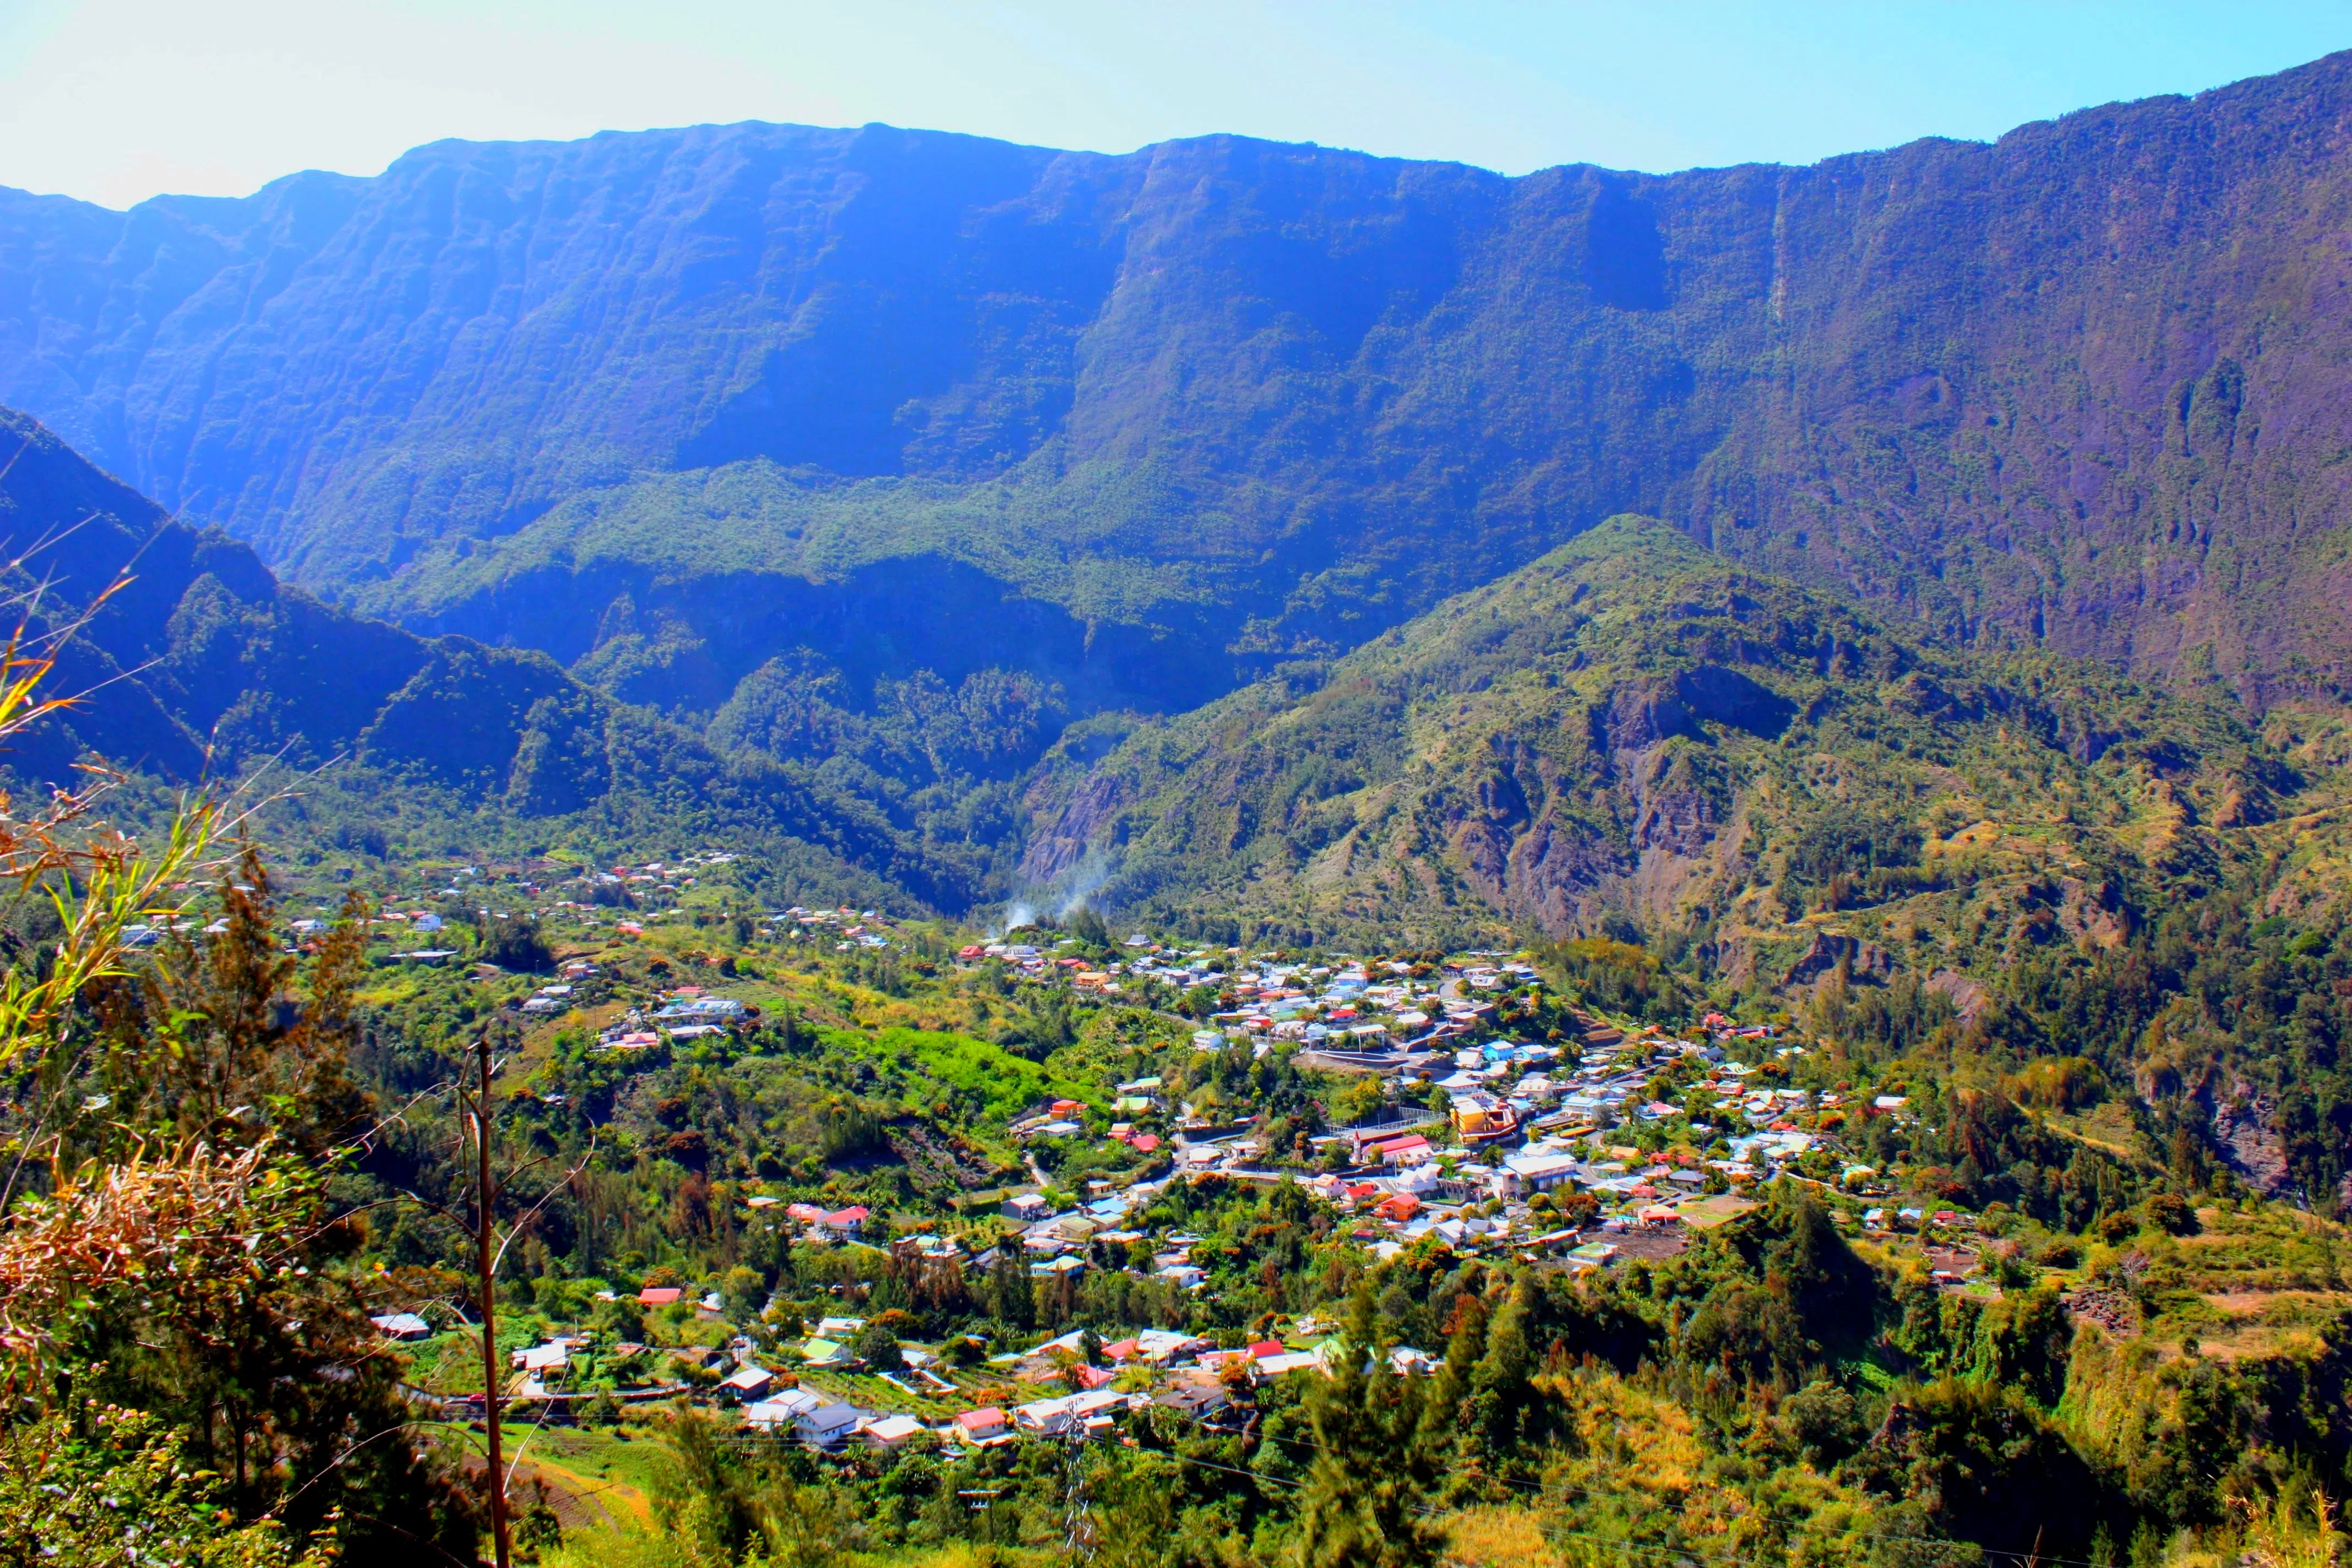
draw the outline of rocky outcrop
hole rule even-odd
[[[2267,1196],[2284,1196],[2294,1192],[2283,1141],[2274,1125],[2276,1107],[2269,1098],[2242,1084],[2231,1084],[2213,1096],[2210,1112],[2212,1138],[2228,1165],[2242,1181]]]
[[[2105,879],[2094,885],[2072,877],[2062,879],[2056,916],[2061,927],[2078,941],[2094,947],[2111,949],[2121,947],[2129,939],[2133,919],[2116,887]]]
[[[1924,984],[1929,993],[1944,994],[1950,999],[1963,1022],[1970,1022],[1981,1015],[1990,1000],[1990,992],[1983,983],[1948,969],[1941,969],[1932,973]]]

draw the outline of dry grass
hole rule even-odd
[[[1448,1559],[1475,1568],[1566,1568],[1543,1533],[1535,1514],[1522,1509],[1489,1505],[1454,1515],[1445,1521]]]

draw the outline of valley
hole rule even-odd
[[[127,212],[0,188],[0,534],[16,631],[0,671],[0,1542],[58,1563],[745,1568],[1589,1568],[1780,1563],[1805,1568],[2326,1568],[2351,1481],[2352,526],[2345,509],[2352,54],[2229,87],[1789,168],[1488,171],[1216,135],[1099,155],[898,129],[742,124],[415,149],[376,177],[298,173],[242,199],[159,197]]]

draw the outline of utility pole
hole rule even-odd
[[[486,1490],[492,1528],[496,1568],[512,1568],[499,1421],[500,1372],[495,1338],[493,1216],[496,1195],[490,1142],[491,1042],[486,1030],[476,1038],[478,1082],[472,1110],[478,1163],[476,1225],[487,1439]]]

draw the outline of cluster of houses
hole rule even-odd
[[[1029,1438],[1093,1438],[1111,1433],[1123,1415],[1157,1406],[1210,1424],[1232,1405],[1234,1391],[1293,1372],[1324,1371],[1332,1348],[1329,1340],[1302,1351],[1278,1340],[1230,1350],[1216,1350],[1202,1339],[1172,1331],[1147,1330],[1106,1343],[1078,1329],[1022,1352],[996,1358],[991,1373],[1032,1384],[1060,1384],[1067,1392],[1011,1405],[988,1405],[932,1419],[873,1412],[801,1384],[748,1401],[742,1408],[745,1426],[831,1450],[856,1444],[894,1450],[915,1445],[953,1450],[995,1447]],[[1407,1350],[1398,1364],[1412,1370],[1427,1370],[1429,1358]],[[1150,1386],[1121,1389],[1116,1384],[1146,1381]],[[1140,1370],[1153,1375],[1132,1381],[1122,1374]]]
[[[1175,1331],[1147,1329],[1105,1342],[1089,1330],[1073,1330],[1024,1352],[992,1358],[990,1374],[1029,1385],[1059,1384],[1066,1392],[1009,1405],[992,1404],[932,1419],[873,1412],[798,1382],[771,1392],[775,1377],[746,1363],[730,1381],[747,1392],[742,1409],[745,1425],[827,1449],[859,1444],[893,1450],[911,1445],[954,1449],[993,1447],[1029,1438],[1089,1438],[1108,1435],[1124,1415],[1158,1407],[1212,1426],[1233,1409],[1235,1394],[1293,1373],[1327,1373],[1342,1342],[1310,1318],[1298,1321],[1289,1340],[1271,1339],[1222,1350],[1202,1338]],[[1436,1359],[1409,1346],[1390,1352],[1391,1365],[1402,1375],[1433,1372]],[[951,1386],[929,1376],[940,1390]]]
[[[651,1012],[635,1006],[618,1022],[599,1032],[599,1049],[628,1051],[648,1049],[667,1041],[686,1041],[724,1034],[757,1023],[761,1009],[738,999],[708,994],[699,987],[688,985],[665,992]],[[571,994],[570,984],[544,988],[532,1001],[548,1000],[547,1011],[556,1010]],[[524,1011],[533,1011],[532,1004],[526,1002]]]
[[[1100,964],[1014,940],[966,945],[958,954],[964,963],[1000,962],[1029,980],[1067,984],[1078,991],[1117,995],[1130,982],[1152,981],[1182,992],[1206,988],[1232,997],[1236,1005],[1213,1014],[1194,1042],[1203,1049],[1218,1049],[1235,1040],[1248,1040],[1265,1049],[1276,1039],[1355,1049],[1375,1044],[1384,1047],[1395,1037],[1464,1032],[1495,1013],[1494,1002],[1461,993],[1503,991],[1537,981],[1536,971],[1521,963],[1454,965],[1440,978],[1412,978],[1415,965],[1391,961],[1353,961],[1315,965],[1245,960],[1236,949],[1180,951],[1137,933],[1123,943],[1130,957]]]
[[[561,911],[583,923],[596,923],[613,906],[595,898],[597,892],[609,901],[616,894],[625,894],[629,902],[640,906],[655,906],[677,899],[699,885],[701,872],[733,863],[739,858],[730,851],[706,850],[675,862],[619,863],[604,869],[581,873],[580,879],[590,884],[593,891],[589,900],[558,900],[544,913]]]
[[[776,933],[800,942],[832,938],[836,952],[888,947],[892,939],[887,917],[875,910],[856,910],[845,905],[832,910],[812,909],[796,905],[769,916],[767,924]]]
[[[1364,961],[1328,965],[1261,963],[1234,975],[1227,986],[1237,1005],[1212,1016],[1211,1022],[1263,1044],[1281,1040],[1341,1048],[1384,1047],[1400,1036],[1409,1048],[1471,1031],[1494,1016],[1495,1003],[1470,994],[1496,992],[1535,983],[1537,973],[1527,965],[1460,965],[1415,980],[1416,965],[1392,961]]]
[[[968,1273],[989,1271],[1009,1251],[1037,1279],[1105,1268],[1151,1275],[1186,1291],[1210,1288],[1210,1274],[1192,1256],[1202,1237],[1144,1225],[1139,1217],[1169,1184],[1213,1173],[1233,1181],[1308,1184],[1376,1257],[1392,1258],[1425,1241],[1580,1270],[1679,1251],[1687,1229],[1723,1222],[1751,1206],[1738,1190],[1809,1152],[1817,1138],[1791,1119],[1822,1107],[1769,1089],[1729,1050],[1772,1049],[1767,1034],[1687,1040],[1595,1031],[1573,1055],[1549,1046],[1498,1041],[1442,1056],[1413,1080],[1441,1083],[1456,1108],[1453,1115],[1407,1105],[1388,1121],[1328,1135],[1345,1150],[1344,1170],[1262,1170],[1255,1129],[1171,1128],[1174,1168],[1159,1180],[1116,1189],[1099,1181],[1067,1204],[1028,1191],[1001,1200],[1005,1229],[975,1243],[928,1233],[894,1241]],[[1303,1320],[1287,1338],[1223,1349],[1173,1330],[1124,1333],[1106,1343],[1082,1330],[987,1360],[982,1390],[1029,1382],[1040,1397],[945,1413],[971,1398],[927,1351],[900,1345],[888,1371],[861,1363],[859,1319],[825,1318],[794,1345],[762,1352],[748,1336],[732,1341],[714,1392],[752,1428],[823,1448],[934,1447],[952,1450],[1036,1438],[1068,1439],[1104,1436],[1131,1413],[1156,1405],[1206,1423],[1227,1417],[1235,1393],[1273,1377],[1328,1371],[1336,1342]],[[1684,1100],[1711,1096],[1727,1132],[1745,1121],[1729,1159],[1651,1154],[1611,1140],[1612,1131],[1656,1112],[1643,1086],[1678,1064]],[[829,1243],[857,1244],[873,1229],[868,1211],[752,1195],[743,1201]],[[552,1398],[578,1342],[559,1339],[516,1352],[517,1393]],[[1161,1082],[1142,1077],[1117,1087],[1112,1132],[1133,1140],[1138,1121],[1167,1121]],[[1525,1116],[1520,1135],[1501,1147],[1475,1143],[1459,1109],[1465,1102],[1506,1107]],[[1098,1111],[1075,1100],[1040,1104],[1015,1130],[1034,1135],[1076,1136]],[[866,1408],[822,1386],[830,1373],[876,1377],[908,1396],[897,1412]],[[1948,1227],[1966,1216],[1872,1211],[1871,1229]],[[637,1299],[654,1309],[685,1300],[681,1288],[647,1288]],[[1399,1371],[1427,1371],[1429,1357],[1401,1348]],[[691,1304],[718,1317],[716,1297]],[[383,1322],[387,1334],[423,1326]]]

